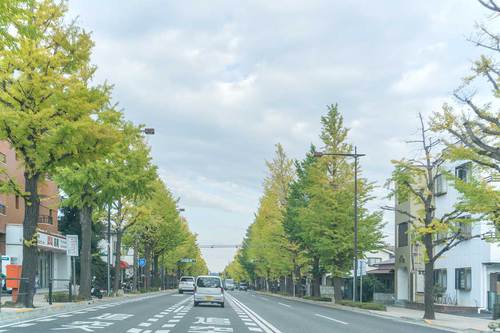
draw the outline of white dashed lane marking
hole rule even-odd
[[[329,317],[319,314],[315,314],[315,316],[319,317],[332,321],[345,325],[348,325],[348,323],[342,321]]]

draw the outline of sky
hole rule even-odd
[[[387,202],[383,184],[392,170],[390,161],[415,152],[405,141],[413,139],[418,127],[417,113],[429,115],[451,100],[450,96],[481,51],[465,40],[473,33],[475,22],[490,20],[489,13],[476,2],[469,0],[414,1],[372,0],[349,1],[331,0],[242,1],[106,0],[70,0],[68,17],[78,17],[78,24],[92,32],[95,45],[92,61],[99,67],[94,81],[114,83],[114,97],[129,120],[155,128],[156,134],[147,138],[160,174],[179,201],[192,231],[198,234],[198,244],[240,244],[256,212],[266,171],[265,160],[272,160],[276,143],[281,142],[290,158],[303,159],[311,143],[319,144],[320,117],[325,114],[327,105],[337,103],[350,130],[349,141],[367,156],[360,161],[364,177],[379,184],[371,209],[378,209]],[[211,271],[222,271],[234,255],[236,249],[203,249],[203,254]],[[386,242],[394,242],[393,214],[384,213]]]

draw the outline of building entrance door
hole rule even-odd
[[[49,281],[52,276],[52,252],[40,251],[38,258],[37,272],[38,280],[38,288],[48,288]]]

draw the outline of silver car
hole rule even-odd
[[[221,279],[217,276],[198,276],[196,279],[194,295],[194,307],[201,303],[214,303],[218,304],[222,307],[224,307],[224,291]]]

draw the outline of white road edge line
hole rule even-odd
[[[329,320],[345,325],[348,325],[348,323],[329,317],[319,314],[315,314],[315,316],[323,318]]]
[[[293,306],[290,306],[290,305],[279,302],[277,303],[279,304],[286,307],[290,308]]]
[[[231,300],[235,303],[251,318],[262,328],[267,332],[276,333],[283,333],[252,310],[247,306],[233,296],[229,295]]]

